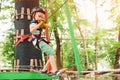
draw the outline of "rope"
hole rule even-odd
[[[63,7],[68,1],[69,0],[67,0],[60,6],[59,7],[54,13],[54,14],[58,13],[56,12],[59,11],[59,9]],[[48,19],[53,16],[54,15],[50,15],[48,18]]]

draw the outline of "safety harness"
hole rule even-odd
[[[14,35],[15,44],[14,45],[15,47],[22,42],[28,39],[29,42],[32,41],[33,38],[35,37],[37,40],[36,46],[39,48],[39,41],[43,41],[47,43],[48,44],[51,42],[47,41],[43,38],[41,32],[42,34],[42,29],[40,28],[41,29],[37,29],[39,30],[39,34],[37,34],[33,35],[32,33],[25,35],[21,35],[17,36],[19,35]]]
[[[28,39],[28,41],[31,41],[33,37],[32,34],[27,34],[29,35],[19,35],[21,36],[14,35],[15,44],[14,45],[15,47],[22,42]]]

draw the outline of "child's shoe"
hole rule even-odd
[[[40,72],[43,74],[47,74],[48,71],[47,70],[45,71]]]
[[[52,72],[52,76],[59,76],[61,73],[62,72],[56,71],[54,72]]]

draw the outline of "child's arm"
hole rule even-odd
[[[38,25],[30,26],[30,32],[32,33],[36,31],[38,28],[39,30],[39,25],[37,24]]]
[[[30,32],[32,33],[36,31],[37,29],[42,28],[44,29],[49,27],[50,26],[46,23],[42,21],[41,22],[34,26],[35,27],[30,26]]]

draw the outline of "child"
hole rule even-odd
[[[38,7],[34,7],[36,8],[33,8],[32,12],[31,12],[33,19],[30,24],[30,31],[33,35],[35,39],[37,37],[34,35],[38,34],[41,34],[42,29],[44,29],[48,27],[48,24],[43,21],[44,20],[45,12],[44,10]],[[46,73],[47,71],[47,67],[50,63],[52,70],[52,75],[58,75],[56,74],[60,73],[57,69],[56,63],[55,60],[55,54],[52,48],[43,40],[42,41],[40,37],[40,41],[38,41],[40,49],[46,53],[49,57],[49,59],[48,59],[46,64],[42,70],[42,73]]]

